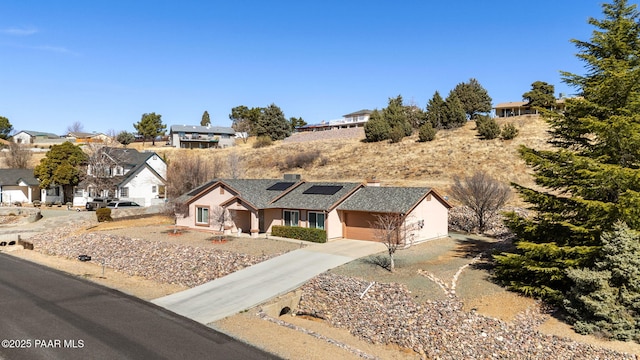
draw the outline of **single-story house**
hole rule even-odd
[[[70,132],[63,137],[71,142],[80,143],[107,143],[113,140],[107,135],[102,133],[98,133],[92,132],[94,133],[76,132]]]
[[[170,126],[169,141],[171,146],[179,148],[193,149],[214,148],[223,148],[235,145],[236,131],[230,127],[208,126],[176,125]]]
[[[89,199],[95,197],[113,197],[128,201],[134,201],[143,206],[157,205],[164,203],[166,196],[165,190],[167,167],[166,163],[156,152],[140,152],[134,149],[105,147],[100,150],[101,160],[87,167],[87,175],[75,190],[74,201],[74,206],[84,206]]]
[[[510,102],[500,103],[495,106],[494,109],[496,117],[508,117],[512,116],[533,115],[539,113],[537,109],[530,106],[528,102],[520,101]],[[556,106],[552,109],[560,111],[564,111],[566,104],[566,98],[561,98],[556,100]]]
[[[184,213],[177,217],[177,225],[196,229],[219,230],[223,228],[245,232],[255,236],[259,233],[270,233],[273,226],[297,226],[324,229],[328,239],[347,238],[376,241],[376,227],[377,215],[398,214],[402,216],[411,240],[417,242],[447,236],[448,230],[448,211],[451,205],[432,188],[383,187],[362,183],[334,182],[308,182],[296,177],[285,177],[285,179],[215,179],[191,191],[180,198],[184,205]]]
[[[61,186],[53,186],[49,189],[40,189],[39,185],[39,181],[34,175],[34,169],[0,169],[0,203],[5,204],[13,204],[17,202],[24,203],[33,203],[33,201],[40,201],[44,203],[54,203],[63,200]]]
[[[60,144],[68,140],[55,134],[44,132],[27,130],[23,130],[12,136],[13,142],[21,144]]]

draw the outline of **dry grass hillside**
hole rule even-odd
[[[529,185],[533,184],[529,169],[518,155],[518,147],[523,144],[538,149],[548,148],[547,124],[537,116],[523,116],[497,120],[500,125],[511,121],[519,130],[519,135],[514,140],[480,140],[473,121],[458,129],[440,131],[434,141],[425,143],[417,142],[417,135],[404,139],[401,143],[392,144],[387,142],[371,143],[363,142],[364,132],[359,128],[355,134],[351,128],[352,136],[347,138],[313,140],[313,135],[295,134],[286,141],[279,141],[268,147],[253,149],[251,138],[247,144],[240,143],[232,149],[204,150],[186,150],[156,147],[155,151],[172,161],[189,156],[200,155],[222,166],[219,176],[229,175],[225,159],[233,152],[237,152],[244,178],[277,178],[286,173],[297,173],[307,180],[327,180],[360,182],[366,179],[375,178],[385,185],[422,186],[434,187],[446,195],[454,177],[470,175],[479,170],[485,171],[501,181]],[[314,160],[301,167],[287,165]],[[320,138],[328,138],[320,133],[315,133]],[[300,135],[302,141],[295,140]]]
[[[392,144],[387,142],[371,143],[363,142],[364,134],[362,129],[333,130],[344,133],[328,136],[327,132],[295,134],[285,141],[278,141],[269,147],[254,149],[252,138],[246,144],[241,141],[234,148],[193,150],[175,149],[162,144],[136,143],[129,146],[139,149],[154,150],[170,162],[199,155],[219,167],[216,175],[220,177],[231,176],[228,161],[229,155],[235,152],[238,156],[241,178],[279,178],[285,173],[297,173],[307,180],[324,180],[360,182],[374,177],[384,185],[422,186],[434,187],[445,195],[455,176],[465,176],[481,170],[504,182],[514,182],[529,186],[533,185],[530,170],[519,157],[517,149],[522,144],[538,149],[549,148],[547,125],[539,116],[524,116],[497,120],[500,125],[511,121],[519,130],[519,135],[513,140],[482,140],[478,137],[473,120],[460,129],[440,130],[435,141],[424,143],[417,142],[417,135],[406,138],[400,143]],[[31,159],[34,166],[45,153],[38,153]]]

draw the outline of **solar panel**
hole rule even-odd
[[[303,194],[307,194],[328,195],[333,195],[339,191],[343,188],[343,186],[339,186],[319,185],[314,185],[307,189],[308,190],[303,191]]]
[[[265,190],[267,190],[282,191],[287,189],[296,183],[292,182],[279,182],[272,185]]]

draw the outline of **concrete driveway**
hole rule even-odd
[[[336,240],[323,244],[316,244],[290,252],[196,287],[164,297],[153,300],[155,304],[201,323],[206,324],[235,314],[263,303],[297,288],[309,280],[325,271],[364,256],[386,251],[385,245],[381,243],[355,240]]]

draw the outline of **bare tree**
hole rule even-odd
[[[15,142],[10,142],[8,146],[8,151],[5,156],[6,156],[6,163],[9,168],[18,169],[24,169],[28,168],[32,157],[32,151],[23,144],[13,143]]]
[[[230,227],[234,225],[234,220],[230,212],[225,208],[221,206],[214,206],[211,212],[211,216],[212,224],[220,227],[220,231],[224,231],[225,227]]]
[[[454,177],[454,184],[451,188],[451,193],[453,197],[472,210],[476,218],[478,226],[478,231],[482,234],[485,230],[487,221],[496,214],[498,210],[504,206],[511,196],[511,191],[508,185],[502,183],[494,179],[484,172],[478,171],[474,175],[463,178]]]
[[[375,215],[376,221],[371,225],[374,227],[376,239],[383,243],[387,248],[389,256],[389,270],[393,272],[395,267],[394,255],[398,249],[410,247],[412,243],[409,238],[409,230],[405,223],[406,218],[403,214],[393,213]]]
[[[242,176],[243,170],[242,161],[237,151],[232,151],[227,158],[227,167],[229,171],[229,174],[232,179],[236,179]]]
[[[74,132],[72,133],[82,132],[84,131],[84,127],[83,124],[78,121],[76,121],[67,127],[67,133],[69,133]]]
[[[167,172],[167,192],[170,199],[173,199],[217,177],[219,173],[219,164],[215,161],[208,161],[198,154],[189,154],[174,159],[168,163]]]

